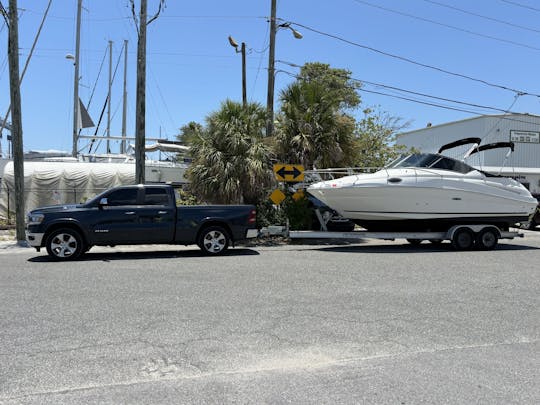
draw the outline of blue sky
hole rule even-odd
[[[422,128],[429,122],[434,125],[482,114],[497,114],[499,110],[540,114],[540,4],[533,0],[277,0],[277,16],[303,34],[303,40],[295,39],[289,30],[279,30],[276,39],[276,111],[279,107],[279,91],[292,81],[298,69],[292,66],[317,61],[350,70],[355,79],[376,84],[364,84],[361,96],[364,107],[379,106],[381,110],[410,122],[409,129]],[[161,16],[148,27],[147,57],[147,136],[173,139],[181,126],[191,121],[201,122],[227,98],[241,101],[241,58],[227,42],[228,34],[247,45],[247,91],[249,100],[266,105],[270,0],[204,0],[190,1],[168,0]],[[54,0],[22,86],[23,139],[25,151],[53,149],[71,151],[73,79],[73,65],[64,55],[74,53],[75,39],[76,0]],[[136,35],[128,0],[85,0],[81,36],[81,98],[86,105],[95,86],[90,112],[96,123],[107,95],[108,55],[98,77],[109,39],[113,41],[113,65],[118,61],[124,40],[128,39],[128,136],[134,133]],[[21,64],[22,69],[47,4],[49,0],[19,0]],[[0,115],[4,115],[9,103],[9,77],[7,67],[7,29],[0,19]],[[122,60],[113,85],[111,135],[121,135]],[[488,109],[431,98],[411,92],[494,108]],[[156,9],[158,0],[149,0],[149,15]],[[116,153],[120,146],[113,141],[110,148]],[[4,134],[2,148],[5,153],[7,146]],[[104,134],[104,123],[97,134]],[[424,103],[443,105],[445,109]]]

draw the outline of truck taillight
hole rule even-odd
[[[254,208],[250,213],[248,219],[248,223],[252,224],[256,222],[256,211]]]

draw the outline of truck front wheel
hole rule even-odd
[[[213,255],[217,255],[221,254],[226,251],[228,247],[230,242],[230,238],[228,232],[223,228],[219,226],[211,226],[204,229],[199,236],[198,245],[202,251],[206,254]]]
[[[59,229],[52,232],[46,239],[46,248],[49,256],[55,260],[61,261],[66,260],[73,260],[80,256],[85,250],[84,243],[80,233],[73,229],[67,228]]]

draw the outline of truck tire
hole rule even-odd
[[[473,248],[475,240],[473,232],[467,228],[463,228],[456,230],[452,238],[452,246],[457,250],[469,250]]]
[[[70,228],[62,228],[55,230],[49,234],[46,240],[46,248],[48,253],[51,258],[58,261],[73,260],[77,258],[86,251],[83,239],[78,231]]]
[[[487,228],[482,230],[477,234],[476,239],[476,245],[477,249],[482,250],[490,250],[494,249],[497,245],[498,241],[498,232],[491,228]]]
[[[230,238],[228,233],[223,227],[219,226],[211,226],[202,230],[199,237],[198,245],[203,252],[208,255],[218,255],[224,253],[227,249],[230,243]]]

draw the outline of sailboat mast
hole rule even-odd
[[[108,90],[108,99],[107,120],[107,124],[106,133],[107,137],[106,146],[106,154],[110,153],[110,140],[111,110],[111,97],[112,75],[112,51],[113,41],[109,40],[109,67]]]
[[[122,124],[122,133],[121,152],[122,154],[126,153],[126,130],[127,108],[127,66],[128,58],[127,60],[128,52],[128,40],[124,40],[124,66],[123,89],[123,101]]]
[[[82,6],[82,0],[78,0],[77,11],[76,34],[76,39],[74,67],[74,90],[73,113],[73,135],[72,156],[77,158],[78,150],[78,140],[79,118],[79,63],[80,41],[81,14]]]

